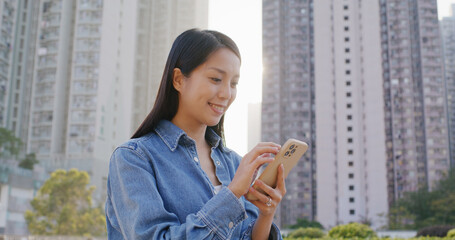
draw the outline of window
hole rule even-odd
[[[347,26],[345,26],[344,29],[345,31],[349,31],[349,27]]]
[[[353,197],[350,197],[349,200],[350,203],[354,203],[355,201]]]
[[[352,191],[354,190],[354,185],[349,185],[349,190]]]
[[[350,75],[351,71],[350,73],[350,70],[347,70],[345,71],[346,75]]]
[[[348,154],[350,155],[353,155],[353,150],[348,150]]]
[[[347,126],[347,131],[351,132],[353,128],[350,126],[348,128]]]
[[[349,161],[348,164],[348,166],[352,167],[354,164],[352,161]]]
[[[344,5],[344,10],[348,10],[348,6],[346,5]]]
[[[349,92],[347,92],[346,95],[347,97],[351,97],[351,93]]]
[[[354,178],[354,174],[353,173],[349,173],[348,175],[349,179],[353,179]]]
[[[345,42],[349,42],[349,37],[345,37],[344,41],[345,39]]]
[[[350,51],[350,49],[349,48],[345,48],[345,53],[349,53]]]
[[[350,215],[355,215],[355,210],[353,209],[350,210]]]
[[[348,103],[347,106],[347,108],[352,108],[352,104]]]
[[[349,81],[347,81],[346,84],[346,86],[351,86],[351,82]]]
[[[353,139],[352,138],[348,138],[348,143],[352,143],[353,141]]]
[[[345,59],[345,63],[348,64],[350,63],[350,59]]]
[[[348,20],[350,18],[348,16],[344,16],[344,20]]]

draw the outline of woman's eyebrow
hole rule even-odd
[[[207,69],[212,69],[217,71],[222,74],[226,74],[226,71],[223,70],[216,67],[210,67]]]
[[[224,75],[226,75],[226,71],[223,70],[219,68],[215,67],[210,67],[207,69],[211,69],[215,70]],[[239,77],[239,74],[238,74],[233,77]]]

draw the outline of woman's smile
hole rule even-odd
[[[220,115],[224,114],[224,113],[226,109],[226,107],[222,105],[212,104],[214,103],[209,103],[209,105],[212,109],[215,112]]]

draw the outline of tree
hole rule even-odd
[[[455,197],[455,169],[451,169],[448,174],[437,183],[433,191],[430,192],[426,187],[414,192],[406,193],[404,197],[396,202],[390,210],[388,215],[389,219],[389,229],[410,229],[408,228],[419,229],[425,227],[437,225],[455,225]]]
[[[29,153],[31,154],[27,154],[24,159],[21,160],[19,164],[19,167],[26,169],[28,169],[33,170],[34,166],[34,165],[38,163],[38,159],[37,161],[35,153]]]
[[[19,154],[20,148],[22,144],[22,141],[13,134],[13,132],[5,128],[0,128],[0,157],[10,156],[8,155],[16,156]]]
[[[92,207],[92,194],[95,188],[94,186],[86,187],[89,184],[90,178],[87,172],[72,169],[68,171],[62,170],[56,170],[40,189],[37,195],[31,202],[32,210],[25,213],[25,217],[28,227],[29,233],[37,235],[61,235],[84,236],[104,236],[106,231],[105,218],[101,207]]]

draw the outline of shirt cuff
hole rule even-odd
[[[282,240],[282,236],[280,231],[278,227],[273,223],[272,224],[269,235],[268,240]],[[251,222],[248,227],[246,231],[243,234],[243,235],[242,239],[251,239],[252,237],[252,231],[256,220],[252,222]]]
[[[278,227],[273,223],[271,227],[270,233],[269,236],[269,238],[267,239],[272,240],[282,240],[281,232],[280,231]]]
[[[204,205],[204,206],[197,214],[213,231],[223,239],[229,239],[235,228],[240,223],[248,217],[245,208],[241,202],[227,187],[223,186],[219,193],[217,194]]]

